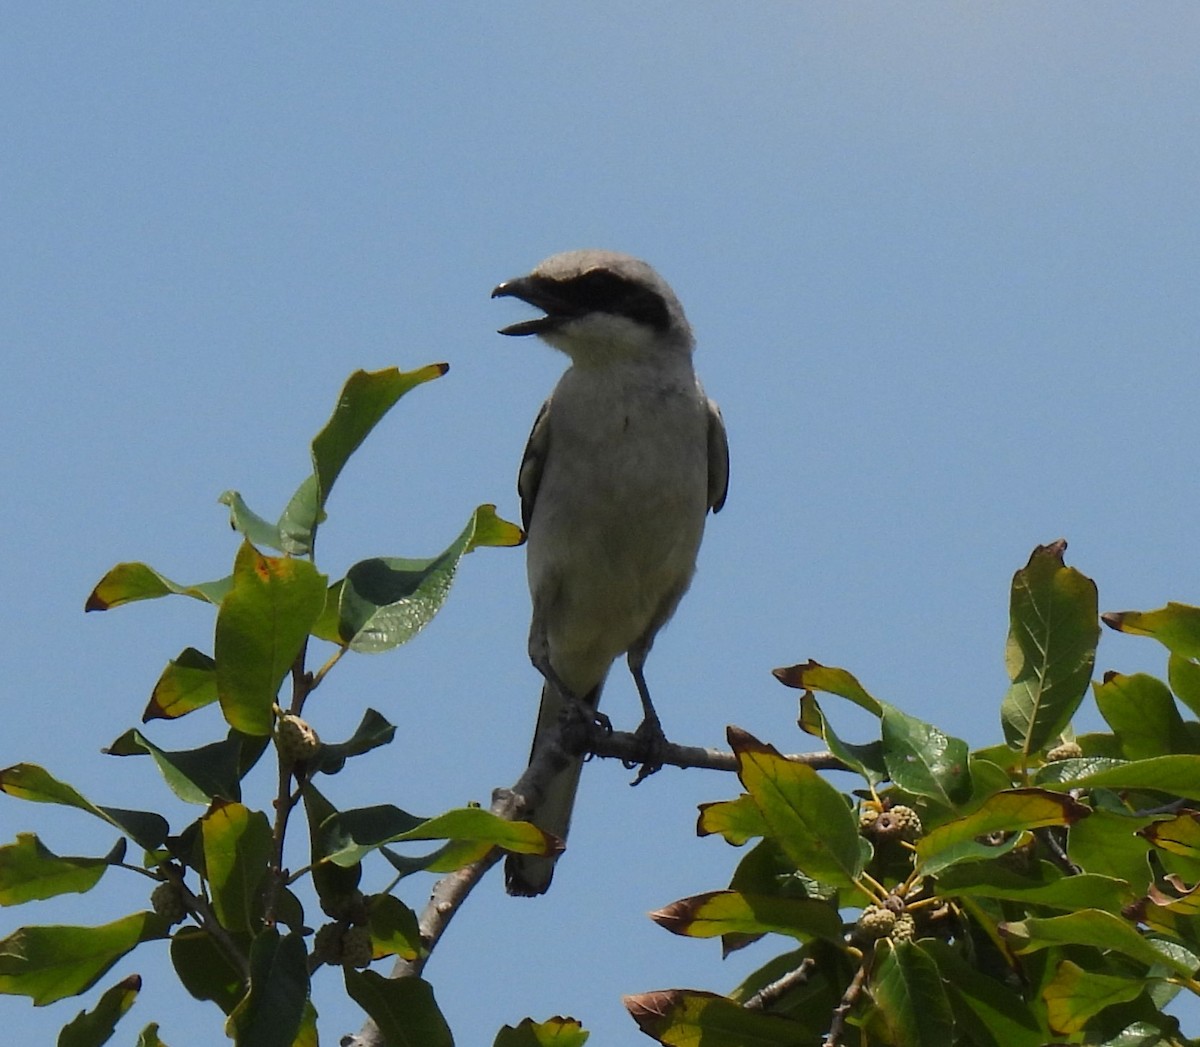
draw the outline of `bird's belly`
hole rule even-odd
[[[626,482],[618,491],[598,482],[585,497],[577,487],[570,498],[539,497],[538,510],[530,524],[528,569],[531,592],[542,594],[551,661],[572,689],[588,690],[601,680],[613,660],[638,642],[649,629],[668,617],[690,583],[706,513],[703,483],[680,484],[677,476],[649,484]]]

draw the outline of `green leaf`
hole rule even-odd
[[[372,938],[374,959],[396,954],[406,960],[413,960],[429,952],[422,940],[416,913],[397,898],[389,894],[376,894],[367,898],[368,926]]]
[[[862,775],[872,786],[876,785],[888,777],[882,744],[879,740],[864,744],[845,743],[836,735],[811,691],[807,691],[801,696],[799,726],[807,733],[820,737],[830,751],[848,767]]]
[[[966,742],[945,734],[937,728],[885,704],[882,713],[882,742],[884,759],[890,779],[903,790],[916,795],[930,798],[946,807],[954,807],[970,795],[971,781],[968,762],[969,750]]]
[[[1134,760],[1175,753],[1195,752],[1172,694],[1160,680],[1143,673],[1128,675],[1110,672],[1105,674],[1102,684],[1093,682],[1093,692],[1100,713],[1112,728],[1120,743],[1123,757]]]
[[[450,1030],[435,1001],[432,988],[427,981],[414,977],[388,979],[371,970],[357,971],[348,968],[343,970],[347,994],[363,1009],[379,1028],[388,1047],[454,1047]]]
[[[106,990],[92,1012],[82,1011],[62,1029],[57,1041],[57,1047],[100,1047],[110,1039],[120,1018],[129,1010],[141,988],[141,977],[134,974]]]
[[[1080,908],[1092,908],[1119,913],[1123,905],[1133,898],[1128,881],[1113,877],[1089,873],[1066,876],[1047,862],[1038,863],[1025,874],[997,863],[977,862],[949,867],[938,875],[937,890],[941,897],[969,896],[1017,901],[1027,904],[1073,911]]]
[[[893,1037],[893,1042],[902,1047],[945,1047],[953,1041],[953,1016],[943,983],[934,960],[917,944],[910,942],[893,943],[885,938],[876,949],[875,961],[870,978],[871,993]]]
[[[325,858],[341,866],[353,865],[372,850],[386,843],[443,839],[497,846],[517,853],[551,855],[561,849],[561,841],[527,822],[514,822],[500,818],[481,808],[461,808],[427,820],[418,818],[392,805],[379,805],[337,813],[321,825],[321,849]]]
[[[1170,601],[1164,608],[1146,612],[1111,612],[1103,615],[1104,623],[1115,630],[1126,633],[1153,637],[1170,651],[1188,659],[1200,659],[1200,608]]]
[[[317,476],[311,474],[301,482],[286,506],[276,526],[280,537],[280,550],[290,555],[302,556],[311,554],[316,528],[325,518],[325,512],[320,502]]]
[[[1046,1004],[1048,1022],[1055,1031],[1064,1034],[1080,1033],[1093,1017],[1108,1006],[1136,999],[1145,989],[1145,983],[1139,979],[1123,976],[1116,976],[1087,971],[1069,960],[1062,960],[1058,965],[1054,975],[1043,989],[1042,996]]]
[[[1157,791],[1200,801],[1200,755],[1175,754],[1123,763],[1107,762],[1103,769],[1091,773],[1069,774],[1059,780],[1038,779],[1046,788],[1058,790],[1100,788],[1118,790],[1141,789]],[[1064,769],[1069,772],[1073,766],[1086,761],[1063,761]],[[1057,769],[1058,765],[1052,765],[1045,770],[1050,771]]]
[[[149,1023],[141,1032],[134,1047],[168,1047],[160,1038],[158,1034],[159,1025],[156,1023]]]
[[[1174,1047],[1168,1039],[1164,1038],[1164,1033],[1162,1028],[1149,1022],[1139,1021],[1132,1023],[1115,1035],[1105,1040],[1101,1047]]]
[[[590,1036],[576,1019],[557,1016],[536,1024],[531,1018],[524,1019],[515,1027],[504,1025],[497,1036],[492,1047],[581,1047]]]
[[[933,958],[949,991],[958,1034],[967,1033],[971,1044],[977,1044],[981,1047],[1043,1047],[1048,1039],[1030,1007],[1020,995],[994,979],[980,972],[974,964],[964,961],[964,955],[943,941],[924,939],[920,947]]]
[[[170,948],[171,962],[182,985],[196,999],[214,1002],[226,1015],[232,1011],[244,994],[245,986],[241,973],[225,952],[208,933],[197,927],[186,926],[178,929],[171,939]],[[236,940],[248,942],[245,935],[238,935]]]
[[[0,993],[29,996],[36,1007],[87,991],[119,960],[141,942],[169,937],[169,923],[152,912],[140,912],[98,927],[60,926],[21,927],[0,942]]]
[[[118,828],[145,850],[156,851],[166,840],[169,830],[167,820],[155,813],[94,805],[70,786],[54,778],[42,768],[33,764],[21,763],[0,771],[0,791],[17,798],[30,801],[68,806],[88,812]]]
[[[802,1027],[790,1019],[743,1007],[727,997],[700,991],[674,989],[624,996],[623,1003],[643,1033],[662,1044],[678,1047],[770,1047],[794,1047],[805,1042]]]
[[[741,846],[751,838],[768,835],[770,828],[753,797],[744,792],[735,800],[700,804],[697,831],[698,836],[720,834],[733,846]]]
[[[113,756],[151,755],[171,790],[184,802],[207,805],[215,798],[235,802],[240,799],[240,778],[265,749],[268,739],[251,737],[232,730],[223,741],[184,751],[167,751],[156,746],[137,729],[130,729],[102,751]]]
[[[317,501],[317,479],[311,473],[300,485],[277,522],[273,524],[252,512],[238,491],[225,491],[217,501],[230,507],[230,525],[255,546],[271,548],[290,556],[307,556],[312,552],[313,538],[317,525],[325,517]]]
[[[1137,819],[1104,810],[1095,810],[1091,816],[1073,825],[1069,831],[1067,851],[1070,860],[1089,873],[1100,874],[1129,883],[1131,893],[1137,896],[1144,894],[1150,879],[1150,869],[1147,858],[1150,847],[1146,840],[1136,832],[1144,823],[1144,819]],[[1092,906],[1104,909],[1108,906]]]
[[[444,604],[462,557],[480,545],[516,545],[521,541],[521,530],[495,516],[495,506],[484,505],[477,508],[458,538],[438,556],[427,559],[375,558],[361,561],[350,568],[338,592],[338,633],[335,640],[361,653],[379,653],[409,641],[428,624]]]
[[[740,780],[758,807],[773,837],[800,869],[813,878],[833,885],[850,887],[862,871],[871,849],[859,834],[856,820],[842,794],[808,765],[787,760],[774,749],[738,728],[729,727],[726,734],[738,760]]]
[[[841,919],[835,907],[827,902],[808,898],[788,898],[771,895],[760,895],[729,890],[710,892],[680,900],[649,914],[652,920],[674,934],[698,938],[710,938],[732,933],[747,934],[779,933],[805,941],[817,937],[843,946]]]
[[[183,650],[177,658],[168,663],[155,686],[143,716],[143,723],[155,719],[174,719],[217,701],[218,695],[215,659],[189,646]]]
[[[1027,565],[1014,575],[1010,606],[1010,630],[1005,660],[1012,684],[1000,708],[1005,739],[1027,757],[1046,746],[1064,730],[1084,696],[1092,672],[1099,633],[1097,594],[1094,581],[1062,563],[1066,542],[1036,547]]]
[[[220,603],[232,582],[231,578],[193,585],[179,585],[140,562],[126,562],[114,566],[97,584],[85,603],[85,611],[107,610],[130,602],[157,598],[172,594],[185,595],[195,599],[215,604]]]
[[[1195,715],[1200,716],[1200,664],[1173,652],[1168,658],[1168,680],[1171,690]]]
[[[1154,939],[1144,937],[1132,924],[1115,915],[1097,909],[1084,909],[1068,915],[1046,918],[1033,918],[1001,925],[1002,932],[1016,952],[1024,954],[1059,945],[1084,945],[1120,953],[1144,964],[1165,966],[1178,975],[1190,979],[1195,972],[1194,965],[1180,960],[1171,950],[1157,947]]]
[[[375,710],[368,708],[351,738],[344,742],[323,745],[310,767],[315,772],[334,774],[340,771],[348,758],[363,754],[393,741],[396,728]]]
[[[227,490],[218,497],[218,503],[228,506],[230,513],[230,525],[250,543],[258,547],[267,547],[281,552],[285,551],[278,524],[272,524],[252,511],[248,506],[240,493],[234,490]],[[301,549],[299,554],[307,553],[308,549]]]
[[[838,900],[838,891],[797,871],[774,839],[764,839],[746,853],[740,861],[730,881],[730,889],[750,894],[786,898],[808,898],[826,901]],[[848,904],[843,897],[842,904]]]
[[[319,1047],[319,1040],[317,1026],[318,1014],[310,998],[305,1004],[302,1014],[300,1027],[296,1036],[291,1047]]]
[[[324,855],[320,848],[321,824],[337,813],[332,804],[309,782],[303,787],[301,795],[308,824],[313,882],[323,911],[335,918],[343,915],[349,906],[358,896],[358,889],[362,873],[361,863],[355,863],[345,867],[323,860]]]
[[[41,900],[67,893],[85,893],[93,888],[113,862],[113,858],[63,857],[55,855],[33,833],[19,833],[15,843],[0,847],[0,906],[21,904],[33,900]]]
[[[266,557],[248,543],[243,543],[235,562],[233,587],[220,604],[216,622],[215,649],[217,682],[223,714],[231,727],[250,735],[269,735],[273,722],[272,706],[282,682],[294,663],[325,603],[326,581],[307,560]]]
[[[254,931],[258,926],[262,911],[262,887],[272,852],[272,834],[269,822],[262,812],[252,811],[239,803],[217,802],[201,820],[205,864],[212,896],[212,905],[222,925],[232,931]]]
[[[226,1028],[238,1047],[292,1047],[300,1030],[308,999],[309,985],[306,948],[301,937],[293,932],[282,936],[272,928],[256,934],[250,949],[250,986],[246,995],[229,1016]]]
[[[1089,814],[1090,808],[1063,794],[1042,789],[1031,788],[1006,790],[995,794],[969,815],[943,824],[924,835],[917,843],[917,856],[924,874],[933,874],[958,862],[997,857],[1012,848],[1015,838],[1004,844],[978,843],[979,838],[998,833],[1013,833],[1050,825],[1070,825]]]
[[[318,494],[317,503],[323,507],[328,500],[330,492],[345,463],[376,425],[403,395],[417,386],[442,376],[448,369],[448,364],[429,364],[413,371],[403,372],[394,367],[372,372],[357,370],[347,379],[331,417],[312,442],[312,454]]]
[[[828,667],[810,659],[809,662],[773,670],[773,675],[786,686],[800,689],[834,694],[847,699],[876,716],[882,715],[882,704],[871,696],[852,674],[843,669]]]

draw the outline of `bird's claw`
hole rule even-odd
[[[636,786],[647,778],[661,769],[668,741],[657,717],[648,715],[641,723],[634,734],[637,745],[638,754],[636,759],[622,761],[627,770],[638,766],[638,772],[635,778],[630,784]]]
[[[564,705],[560,718],[560,722],[564,744],[570,750],[576,752],[587,752],[597,738],[611,735],[613,730],[610,718],[579,699],[572,697]]]

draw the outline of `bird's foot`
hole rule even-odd
[[[560,722],[564,747],[569,751],[577,753],[590,751],[592,744],[597,738],[611,735],[613,730],[610,718],[580,699],[570,696],[563,706]]]
[[[627,769],[638,767],[637,776],[630,784],[635,786],[661,769],[668,742],[658,717],[652,714],[645,717],[634,734],[638,753],[637,759],[622,761]]]

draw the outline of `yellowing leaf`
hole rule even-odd
[[[1115,630],[1136,635],[1150,636],[1157,640],[1171,651],[1189,659],[1200,659],[1200,608],[1171,601],[1165,607],[1147,612],[1130,611],[1106,613],[1103,617],[1104,623]]]
[[[267,557],[248,543],[243,543],[235,562],[233,587],[222,601],[217,617],[215,638],[216,682],[223,714],[230,725],[243,733],[261,736],[270,733],[273,723],[272,707],[283,679],[287,675],[325,604],[326,580],[309,562],[286,557]]]
[[[761,812],[771,836],[803,873],[831,885],[850,887],[863,869],[870,847],[859,835],[857,821],[842,794],[808,765],[787,760],[773,748],[738,728],[730,727],[727,733],[739,765],[739,777]]]

